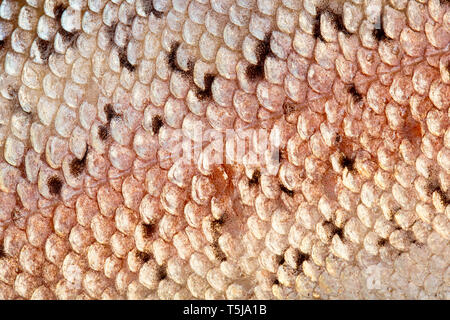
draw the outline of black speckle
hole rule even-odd
[[[377,245],[380,247],[381,247],[385,246],[387,241],[385,240],[387,239],[382,238],[378,241]]]
[[[355,160],[351,158],[344,155],[343,155],[340,160],[340,164],[343,168],[347,168],[349,171],[353,171],[355,169],[354,166]]]
[[[138,258],[144,263],[148,262],[152,257],[152,255],[148,253],[140,251],[137,251],[136,253],[136,257]]]
[[[264,40],[259,42],[255,49],[255,53],[257,61],[255,65],[252,64],[247,67],[246,71],[246,75],[248,79],[252,80],[256,80],[264,77],[264,65],[265,61],[268,56],[273,55],[270,47],[271,33],[270,33],[265,36]]]
[[[40,57],[43,61],[47,61],[53,50],[53,46],[52,42],[46,41],[42,39],[38,38],[36,42],[40,55]]]
[[[106,104],[104,107],[104,111],[106,115],[107,120],[108,124],[113,118],[118,118],[121,116],[117,113],[116,113],[112,105],[113,104]]]
[[[340,143],[342,142],[342,136],[339,134],[337,134],[335,138],[335,143],[339,144]]]
[[[202,100],[213,97],[212,96],[212,84],[215,78],[215,75],[210,74],[206,74],[204,77],[204,89],[201,89],[197,87],[196,94],[197,97]]]
[[[126,49],[121,48],[123,49],[119,49],[118,53],[119,55],[119,59],[121,67],[125,67],[129,72],[133,72],[134,71],[136,67],[129,62],[127,57],[126,50]]]
[[[348,91],[352,96],[355,102],[359,102],[362,101],[362,96],[357,90],[353,84],[352,87],[351,85]]]
[[[74,158],[71,162],[69,166],[70,168],[70,172],[74,177],[78,177],[83,171],[85,168],[88,151],[87,149],[82,159]]]
[[[101,124],[98,128],[98,135],[100,139],[100,140],[104,141],[108,138],[109,134],[109,130],[106,126],[102,125]]]
[[[291,190],[290,190],[287,188],[282,184],[278,185],[280,186],[281,191],[287,194],[288,196],[292,197],[294,194],[295,193]]]
[[[278,258],[278,265],[281,265],[285,263],[285,260],[284,255],[280,255]]]
[[[255,170],[252,175],[252,177],[253,178],[249,179],[249,186],[251,186],[258,185],[260,180],[261,174],[259,170]]]
[[[5,39],[1,39],[3,40],[0,40],[0,51],[4,49],[2,48],[4,48],[6,44],[6,40]]]
[[[144,236],[148,238],[152,236],[156,230],[156,226],[154,224],[150,223],[148,224],[142,224],[144,233]]]
[[[51,176],[47,181],[47,185],[49,189],[50,194],[55,195],[59,195],[61,191],[63,184],[62,180],[57,176]]]
[[[276,278],[273,282],[274,285],[279,285],[279,280],[277,279]]]
[[[163,121],[159,115],[157,115],[152,118],[152,131],[155,135],[159,133],[160,128],[164,125]]]

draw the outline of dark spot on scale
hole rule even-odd
[[[348,91],[351,95],[356,103],[362,101],[362,96],[358,91],[354,85],[351,85]]]
[[[159,115],[155,115],[152,119],[152,131],[155,135],[159,133],[160,129],[164,124],[162,119]]]
[[[50,194],[55,195],[59,195],[61,191],[63,184],[62,180],[57,176],[55,175],[56,176],[51,176],[47,181],[47,185],[49,189]]]
[[[321,33],[321,24],[320,20],[321,20],[322,11],[318,11],[317,16],[316,14],[315,20],[313,26],[313,34],[314,38],[319,39],[323,41],[325,41]]]
[[[129,72],[133,72],[134,71],[136,67],[129,62],[128,59],[127,55],[126,50],[125,48],[120,48],[118,51],[119,59],[121,67],[122,67],[126,68]]]
[[[309,259],[309,255],[305,253],[299,251],[297,257],[296,263],[297,265],[297,269],[301,267],[303,262]]]
[[[342,240],[345,238],[344,235],[343,229],[338,227],[332,223],[327,221],[326,221],[322,224],[325,226],[327,226],[331,229],[331,233],[332,233],[331,237],[332,239],[334,235],[336,235]]]
[[[252,64],[248,66],[246,70],[246,76],[251,80],[256,80],[263,77],[264,73],[264,65],[258,64],[254,65]]]
[[[383,238],[381,238],[377,243],[378,246],[381,247],[385,246],[387,242],[387,240]]]
[[[351,34],[346,28],[343,22],[343,18],[342,15],[337,14],[330,12],[331,16],[331,20],[332,20],[335,26],[337,31],[343,32],[345,35],[349,35]]]
[[[180,46],[180,42],[174,42],[171,46],[170,52],[168,53],[167,58],[167,62],[169,67],[171,71],[180,73],[184,76],[189,77],[191,77],[193,72],[194,66],[194,62],[189,60],[187,65],[188,69],[187,70],[183,70],[178,64],[177,59],[177,52]],[[205,90],[206,88],[206,82],[205,84]]]
[[[270,33],[265,36],[264,40],[259,42],[255,48],[255,52],[257,63],[249,65],[246,70],[246,75],[249,80],[256,80],[264,77],[264,65],[265,61],[268,56],[273,55],[270,47],[271,33]]]
[[[450,204],[450,196],[448,195],[448,191],[447,193],[443,191],[440,185],[437,181],[432,181],[426,186],[426,190],[431,197],[433,193],[436,191],[440,199],[441,204],[444,206],[446,206]]]
[[[295,193],[291,190],[290,190],[284,186],[284,185],[280,183],[280,185],[279,185],[282,192],[283,192],[289,196],[292,197],[294,194]]]
[[[197,97],[202,100],[213,97],[212,96],[212,84],[215,78],[215,75],[210,74],[206,74],[204,77],[204,89],[197,87],[196,94]]]
[[[225,254],[221,249],[218,243],[218,241],[217,239],[213,242],[212,246],[214,254],[217,260],[218,260],[221,262],[228,260]]]
[[[283,109],[284,115],[288,116],[289,115],[293,112],[294,112],[296,108],[294,104],[289,102],[284,102],[282,108],[283,106]]]
[[[69,46],[72,46],[75,42],[77,39],[79,35],[79,32],[69,32],[64,29],[61,27],[58,31],[58,32],[61,36],[63,41]]]
[[[382,11],[380,16],[379,23],[375,25],[375,27],[373,31],[373,35],[375,39],[379,42],[381,42],[389,39],[386,34],[384,30],[383,23],[383,11]]]
[[[53,50],[53,43],[42,39],[40,38],[38,38],[36,42],[40,57],[43,61],[47,61]]]
[[[159,280],[162,280],[166,278],[167,276],[167,272],[165,267],[164,266],[160,266],[158,270],[158,276]]]
[[[82,159],[75,158],[71,161],[69,166],[70,168],[70,172],[74,177],[78,177],[84,170],[86,166],[86,162],[88,151],[87,149]]]
[[[108,138],[109,134],[109,130],[106,126],[102,125],[101,124],[98,128],[98,136],[100,139],[100,140],[104,141]]]
[[[277,279],[276,278],[273,282],[274,285],[279,285],[279,280]]]
[[[155,224],[150,223],[148,224],[142,224],[143,228],[144,235],[146,238],[150,238],[154,233],[156,231],[156,227]]]
[[[5,39],[1,39],[3,40],[0,40],[0,51],[3,50],[6,44],[6,40]]]
[[[259,185],[261,175],[260,171],[256,169],[253,173],[251,179],[249,179],[249,186]]]
[[[114,24],[110,26],[107,26],[105,30],[106,32],[107,37],[110,44],[114,44],[115,30],[116,32],[117,23]]]
[[[143,3],[143,8],[144,12],[147,16],[151,14],[153,14],[156,18],[160,18],[163,16],[164,12],[159,11],[155,9],[153,4],[153,0],[144,0]]]
[[[6,254],[4,250],[3,244],[0,244],[0,259],[2,259],[6,257]]]
[[[152,255],[146,252],[138,251],[137,250],[135,256],[139,259],[144,263],[148,262],[152,257]]]
[[[336,134],[335,140],[335,144],[336,143],[338,144],[342,142],[342,136],[340,134]]]
[[[107,120],[108,124],[112,119],[116,118],[120,118],[120,115],[117,113],[115,111],[112,105],[113,104],[106,104],[104,107],[104,111],[106,115]]]
[[[353,171],[355,169],[354,164],[355,164],[355,160],[351,158],[346,156],[347,155],[343,155],[340,160],[340,164],[342,167],[343,168],[347,168],[349,172],[350,171]]]
[[[283,254],[279,256],[278,259],[278,265],[281,265],[285,263],[285,259]]]
[[[55,19],[59,22],[60,22],[62,15],[66,9],[65,5],[62,3],[60,3],[56,5],[53,10],[53,15],[54,13]]]

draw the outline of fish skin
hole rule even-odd
[[[188,0],[71,1],[1,1],[0,10],[0,299],[414,299],[449,299],[450,275],[450,110],[450,13],[448,0],[400,1]],[[169,159],[177,144],[169,139],[180,133],[192,141],[194,128],[201,126],[217,134],[231,128],[265,129],[272,136],[281,133],[281,150],[267,156],[281,161],[274,174],[261,165],[252,166],[247,158],[236,164],[207,165],[208,153],[190,163]]]

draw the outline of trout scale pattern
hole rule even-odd
[[[0,299],[8,299],[362,299],[450,299],[450,110],[450,9],[446,0],[105,0],[1,0],[0,9]],[[280,151],[267,159],[280,158],[274,174],[251,165],[247,155],[230,165],[209,165],[207,147],[192,164],[169,158],[180,131],[191,140],[196,125],[219,132],[248,127],[265,129],[272,135],[281,134]]]

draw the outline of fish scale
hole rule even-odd
[[[450,184],[449,73],[450,12],[447,0],[407,1],[225,0],[77,0],[2,0],[0,10],[0,299],[393,299],[449,299],[450,273]],[[198,127],[218,135],[232,129],[265,129],[272,144],[280,136],[279,151],[264,153],[268,170],[254,165],[250,154],[236,156],[234,164],[215,164],[215,145],[206,141],[189,162],[172,157],[180,141],[199,142]]]

